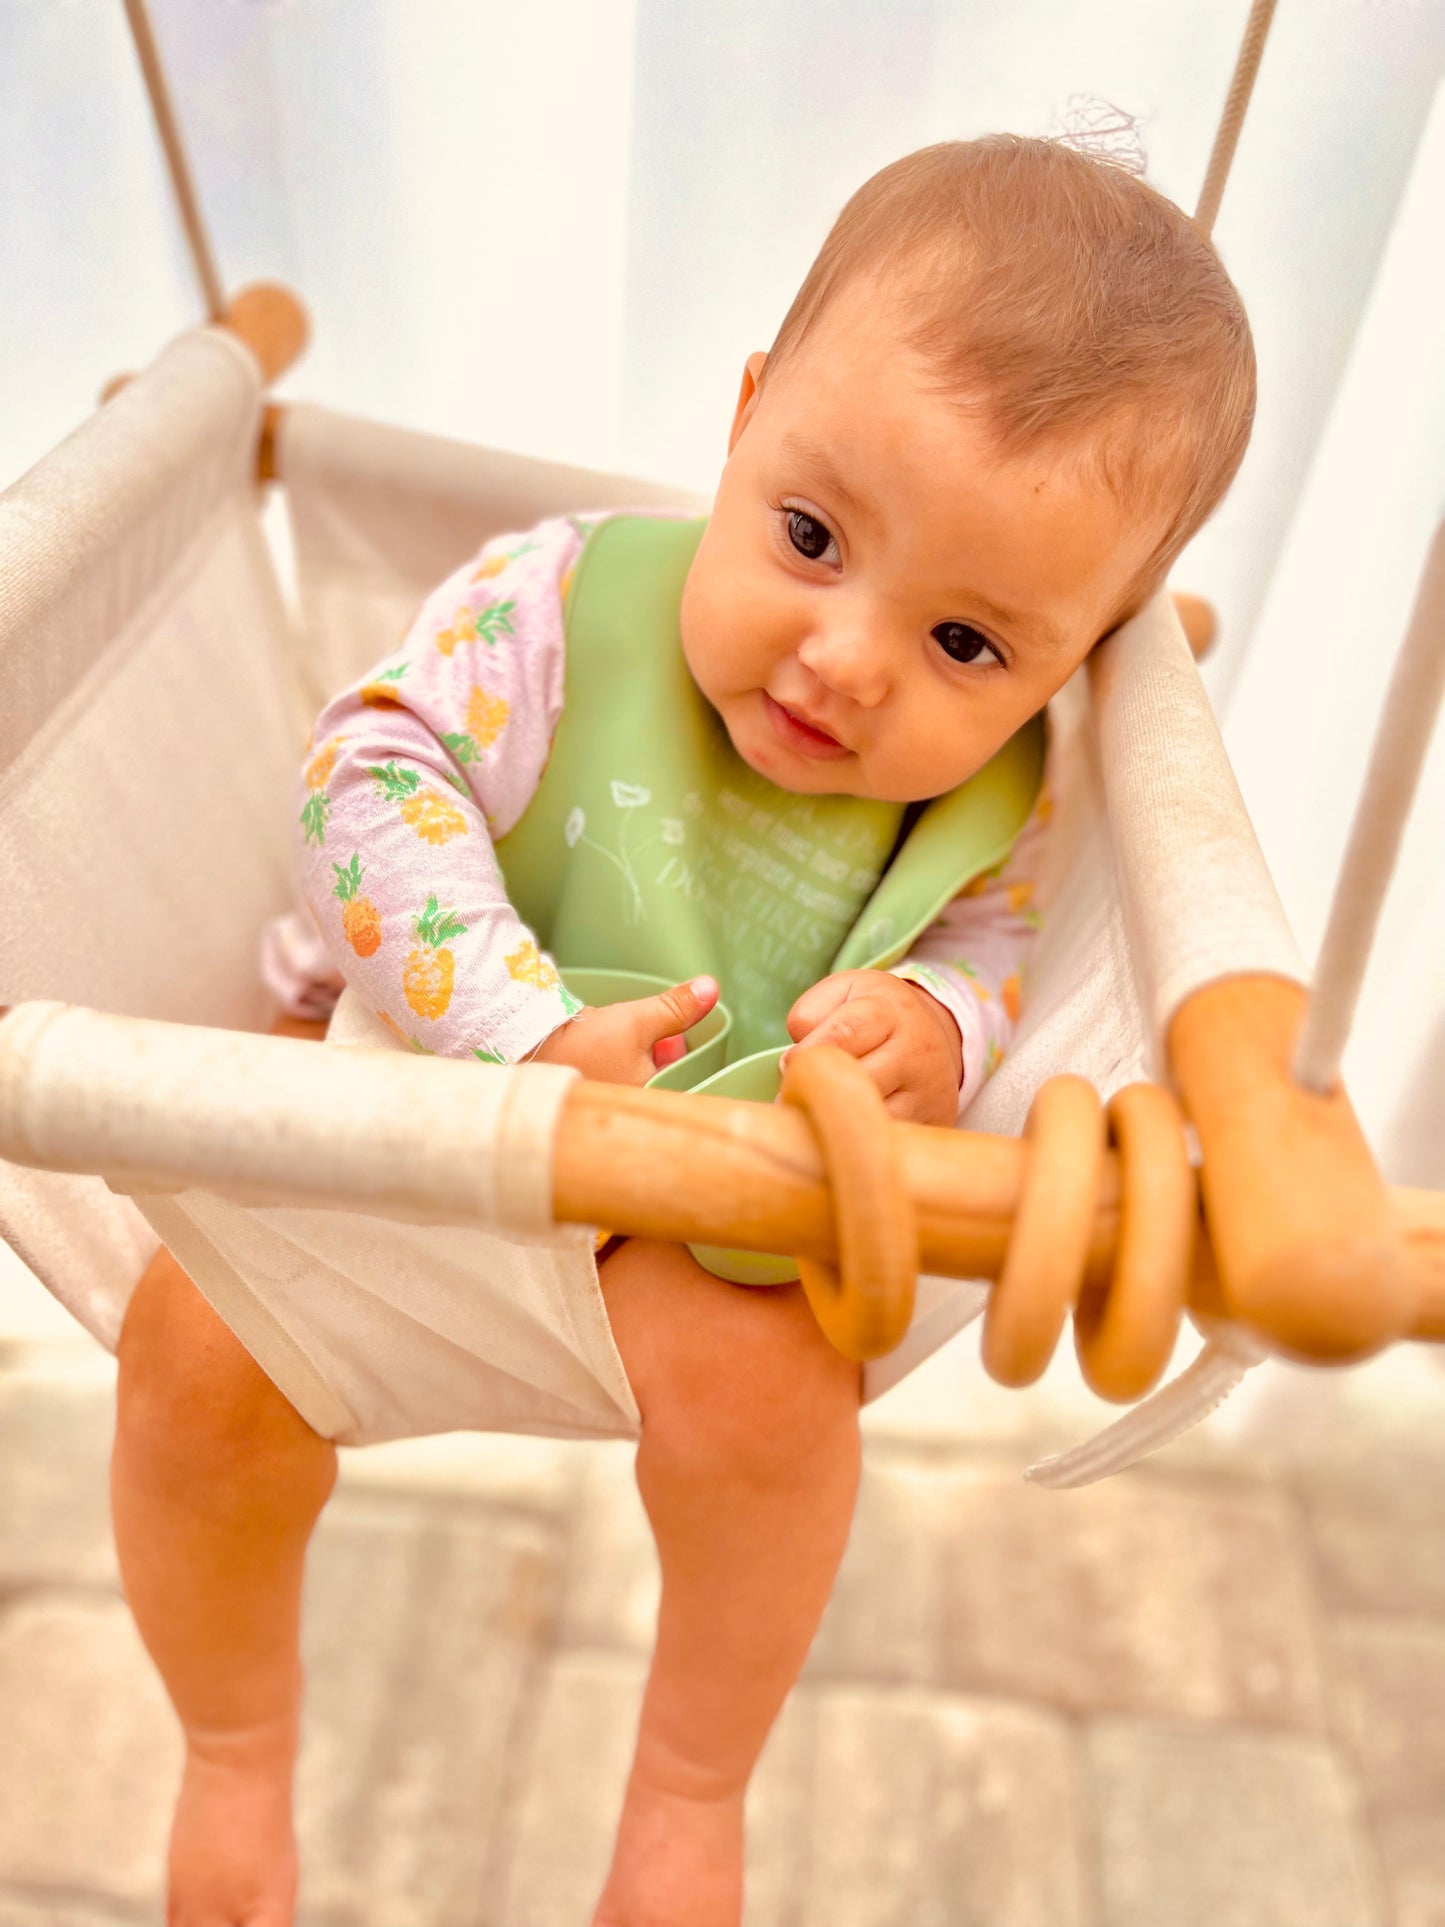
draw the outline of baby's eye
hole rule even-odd
[[[816,517],[802,510],[795,509],[788,512],[787,527],[789,541],[796,551],[807,559],[817,561],[827,560],[829,550],[835,548],[834,539],[827,527]]]
[[[951,659],[963,664],[970,664],[979,659],[981,651],[988,650],[1002,667],[1003,659],[999,651],[979,630],[968,624],[950,621],[937,624],[930,633]]]

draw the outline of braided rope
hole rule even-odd
[[[1206,238],[1212,234],[1275,9],[1276,0],[1253,0],[1224,108],[1193,219]]]

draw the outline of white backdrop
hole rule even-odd
[[[464,0],[150,0],[226,279],[284,278],[307,298],[317,337],[292,389],[351,410],[535,452],[711,486],[744,355],[767,341],[835,211],[869,171],[911,146],[995,128],[1050,132],[1078,93],[1106,97],[1139,118],[1155,184],[1192,206],[1247,9],[1246,0],[992,0],[551,0],[545,9]],[[1282,0],[1216,236],[1253,316],[1261,363],[1260,425],[1236,491],[1176,572],[1220,607],[1226,634],[1208,676],[1263,843],[1306,951],[1313,951],[1376,709],[1428,526],[1445,504],[1445,295],[1438,237],[1445,229],[1445,0]],[[198,313],[119,0],[3,0],[0,30],[0,483],[17,475],[82,416],[109,373],[141,362]],[[1395,1175],[1445,1185],[1445,883],[1445,779],[1437,753],[1347,1071],[1374,1141]]]

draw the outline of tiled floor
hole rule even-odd
[[[1263,1367],[1211,1422],[1147,1467],[1078,1493],[1051,1493],[1019,1482],[1021,1467],[1104,1417],[1063,1360],[1029,1393],[1002,1392],[983,1378],[968,1334],[868,1413],[865,1482],[847,1560],[807,1670],[764,1755],[752,1801],[747,1927],[1445,1927],[1445,1354],[1408,1349],[1349,1373]],[[657,1582],[626,1448],[457,1437],[351,1455],[313,1552],[306,1632],[312,1684],[301,1787],[306,1927],[584,1927],[605,1862],[638,1705]],[[0,1360],[0,1927],[102,1927],[159,1919],[157,1880],[177,1748],[169,1714],[119,1597],[104,1503],[110,1364],[48,1311],[31,1306]]]

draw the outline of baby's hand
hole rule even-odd
[[[786,1024],[796,1050],[832,1043],[857,1058],[873,1078],[892,1116],[905,1121],[952,1125],[957,1117],[962,1073],[962,1042],[957,1022],[944,1006],[919,984],[873,968],[841,972],[823,979],[795,1001]]]
[[[588,1007],[547,1037],[534,1054],[533,1060],[571,1065],[589,1079],[635,1085],[645,1084],[656,1071],[686,1055],[684,1032],[708,1013],[719,999],[719,987],[711,977],[699,977],[658,995],[601,1007]]]

